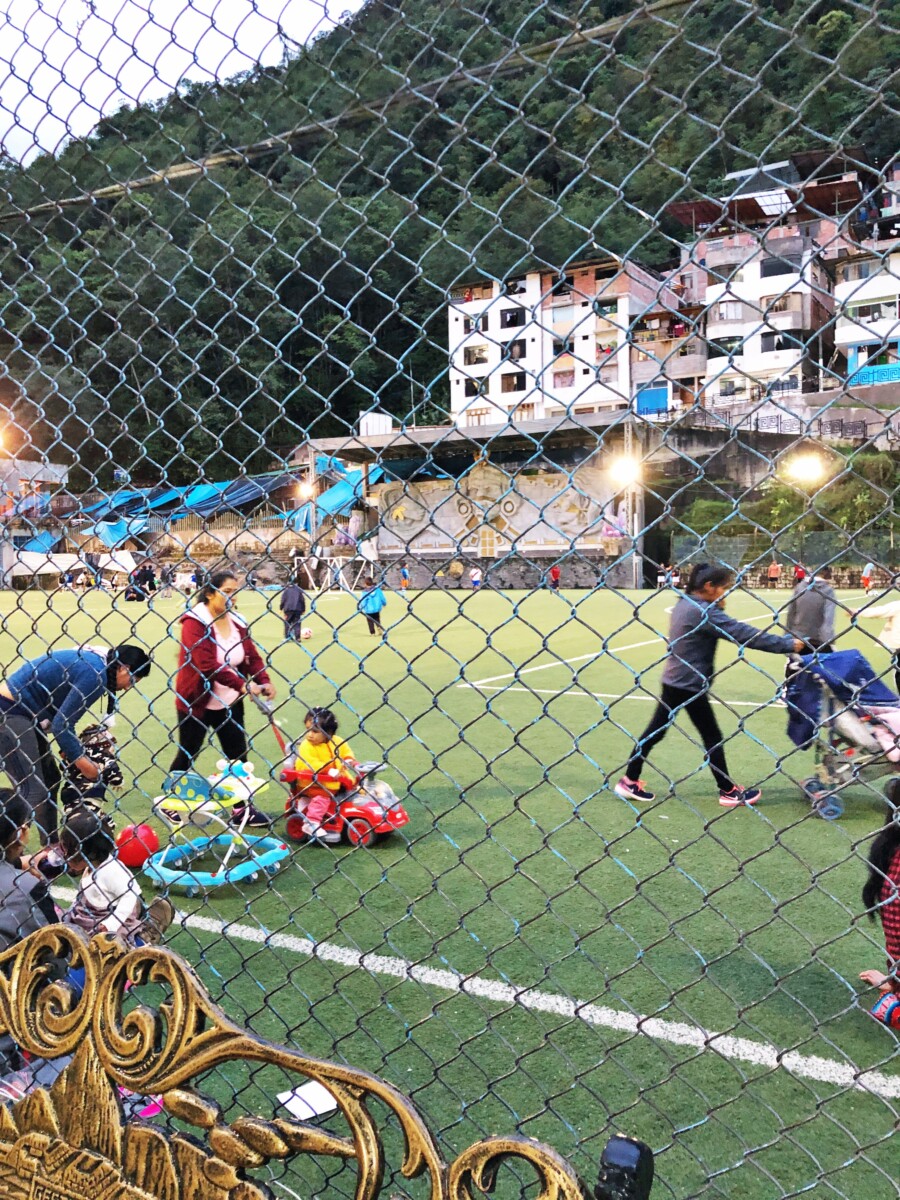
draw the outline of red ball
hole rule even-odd
[[[143,866],[150,856],[159,850],[159,839],[153,828],[146,824],[125,826],[119,835],[116,842],[118,850],[117,857],[125,865],[131,868],[137,868]]]

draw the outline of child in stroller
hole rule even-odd
[[[408,823],[408,816],[389,786],[373,779],[381,763],[361,764],[355,760],[348,743],[338,736],[338,720],[330,709],[317,707],[307,712],[304,722],[306,732],[296,748],[294,766],[282,772],[282,778],[291,784],[291,794],[288,800],[286,830],[290,838],[317,844],[337,844],[343,835],[351,844],[369,846],[379,834],[390,833]]]
[[[900,698],[881,680],[861,652],[850,650],[792,658],[787,667],[785,698],[788,709],[788,735],[799,749],[815,746],[817,773],[801,784],[816,813],[826,819],[835,819],[843,813],[842,791],[851,784],[897,774],[900,767]]]
[[[88,806],[98,810],[105,800],[107,788],[120,788],[124,780],[118,760],[116,740],[106,724],[92,724],[81,730],[79,734],[85,756],[98,766],[100,774],[96,780],[89,780],[71,764],[65,763],[61,799],[65,810]]]

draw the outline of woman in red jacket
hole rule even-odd
[[[196,593],[194,605],[182,618],[181,644],[176,685],[179,748],[170,769],[173,775],[190,770],[209,733],[215,733],[225,757],[233,763],[247,759],[248,747],[244,724],[244,694],[274,698],[275,691],[260,655],[250,636],[246,622],[236,613],[234,597],[240,585],[234,573],[225,571],[215,575]],[[252,809],[247,825],[260,825],[269,823],[264,815]],[[235,818],[243,818],[243,806],[235,809]]]

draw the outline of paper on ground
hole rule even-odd
[[[278,1094],[277,1099],[296,1117],[304,1120],[336,1110],[337,1106],[330,1092],[321,1084],[316,1081],[311,1081],[291,1091]]]

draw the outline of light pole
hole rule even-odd
[[[632,587],[637,591],[642,585],[642,560],[639,552],[642,537],[644,498],[641,484],[642,474],[642,465],[639,459],[625,454],[611,460],[608,467],[610,477],[618,492],[623,492],[626,503],[626,528],[624,532],[632,541]]]

